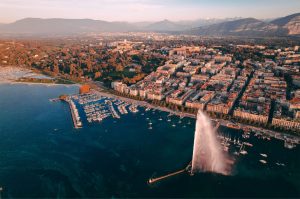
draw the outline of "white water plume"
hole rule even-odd
[[[228,176],[229,172],[226,155],[222,149],[220,144],[217,138],[217,135],[212,125],[210,118],[204,114],[200,109],[197,115],[196,128],[194,138],[194,143],[192,163],[192,168],[191,173],[204,172],[213,172],[223,174]]]

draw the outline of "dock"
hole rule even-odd
[[[72,102],[72,100],[68,98],[68,99],[65,100],[69,105],[70,110],[71,114],[74,127],[75,128],[77,129],[82,128],[82,124],[80,120],[78,112],[74,104],[74,102]]]
[[[155,178],[150,178],[148,181],[149,184],[153,184],[165,179],[179,174],[186,172],[186,169],[182,169],[182,170],[177,171],[163,176]]]

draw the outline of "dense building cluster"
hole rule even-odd
[[[169,60],[163,65],[140,81],[132,85],[128,85],[118,81],[112,83],[112,87],[120,93],[130,96],[139,97],[146,100],[154,100],[163,102],[167,105],[173,105],[177,107],[182,107],[186,110],[194,110],[201,109],[211,114],[222,115],[230,115],[233,119],[263,125],[271,125],[276,128],[280,128],[300,130],[300,91],[297,91],[297,85],[300,81],[299,64],[300,56],[298,47],[293,48],[273,49],[263,46],[237,45],[232,47],[233,53],[225,53],[218,47],[192,46],[187,48],[186,46],[169,49]],[[239,60],[235,55],[234,51],[250,50],[265,58],[262,60],[255,60],[251,59]]]
[[[200,109],[216,117],[229,118],[237,121],[283,129],[300,130],[300,50],[297,41],[269,39],[265,40],[216,38],[212,39],[153,33],[117,33],[109,34],[92,35],[86,38],[49,39],[32,41],[27,40],[5,41],[0,41],[0,66],[24,66],[37,69],[60,79],[64,79],[87,83],[99,81],[102,86],[110,85],[120,94],[153,102],[174,109],[193,113]]]

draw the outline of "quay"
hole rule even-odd
[[[148,184],[150,185],[158,182],[168,178],[171,177],[187,172],[188,173],[191,175],[192,175],[191,170],[191,162],[190,162],[187,167],[178,171],[170,173],[166,175],[155,178],[151,178],[148,180]]]
[[[114,108],[111,101],[106,101],[105,104],[106,102],[109,106],[109,108],[114,118],[115,118],[119,119],[120,117],[120,116]]]
[[[165,179],[179,174],[186,172],[186,169],[182,169],[182,170],[177,171],[163,176],[155,178],[150,178],[148,181],[149,184],[153,184]]]
[[[100,96],[111,98],[113,98],[126,102],[130,104],[134,104],[140,106],[146,107],[151,109],[158,110],[169,113],[169,116],[173,115],[178,116],[181,118],[187,117],[188,118],[196,119],[196,114],[187,113],[183,112],[177,111],[172,110],[166,107],[157,106],[149,103],[145,101],[141,101],[129,98],[106,92],[104,92],[98,87],[93,87],[95,88],[90,91]],[[280,132],[275,131],[249,125],[236,122],[235,124],[239,125],[240,128],[244,128],[244,127],[252,130],[253,131],[262,132],[266,135],[273,137],[273,138],[286,141],[292,139],[294,140],[292,144],[300,144],[300,136],[295,135],[291,135]],[[231,124],[231,122],[226,120],[220,119],[211,119],[214,121],[218,123],[218,127],[223,126],[230,128],[231,128],[229,124]]]
[[[68,97],[65,101],[69,104],[70,111],[72,116],[73,124],[76,129],[82,128],[82,123],[81,123],[79,115],[77,110],[73,101]]]

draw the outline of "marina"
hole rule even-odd
[[[287,148],[292,149],[296,147],[296,146],[300,144],[300,136],[298,135],[292,135],[274,131],[262,128],[244,124],[239,123],[221,119],[212,119],[212,121],[218,122],[222,126],[224,126],[234,130],[241,130],[244,132],[243,137],[245,138],[249,138],[250,132],[254,133],[258,136],[261,136],[261,139],[265,139],[270,140],[270,138],[274,138],[279,140],[283,140],[285,142],[284,146]],[[140,101],[116,95],[111,93],[103,92],[97,89],[98,90],[92,90],[92,92],[101,96],[107,96],[105,97],[121,100],[130,104],[135,104],[142,107],[145,107],[145,111],[147,112],[151,110],[157,110],[169,113],[168,117],[167,122],[171,122],[172,121],[170,117],[170,116],[174,115],[183,118],[185,117],[194,119],[196,118],[195,114],[192,114],[178,111],[174,111],[168,108],[164,107],[156,106],[144,101]],[[190,121],[187,125],[191,125]]]
[[[192,123],[190,121],[186,124],[183,124],[181,119],[186,117],[194,119],[196,115],[172,111],[169,109],[161,107],[157,107],[150,104],[146,102],[134,100],[110,94],[97,91],[98,90],[91,90],[91,92],[84,94],[79,94],[70,96],[74,102],[75,107],[82,108],[83,112],[79,111],[78,116],[83,113],[82,118],[84,119],[86,118],[87,123],[101,122],[106,119],[111,117],[115,119],[119,119],[129,113],[135,114],[138,113],[140,108],[141,108],[145,111],[141,114],[143,115],[148,112],[154,114],[155,114],[155,111],[161,111],[169,113],[165,120],[174,128],[178,126],[182,126],[184,128]],[[276,132],[256,127],[240,124],[234,122],[218,119],[211,120],[216,123],[220,126],[226,127],[234,130],[243,132],[241,137],[246,140],[250,137],[250,132],[260,139],[268,140],[268,141],[272,138],[278,139],[284,141],[284,147],[291,149],[295,148],[300,142],[300,137]],[[83,125],[82,121],[77,121],[75,116],[75,123],[77,127],[74,128],[81,128]],[[175,123],[171,120],[173,116],[178,116],[180,119]],[[252,143],[245,142],[243,147],[252,147]],[[243,150],[239,150],[238,154],[246,155],[247,151]],[[231,142],[235,144],[236,141],[239,145],[239,140],[230,140],[225,141],[227,142]],[[153,130],[153,126],[151,123],[148,127],[149,130]],[[162,116],[157,120],[163,121]],[[50,101],[57,101],[55,98]],[[227,146],[225,146],[224,150],[227,150]]]
[[[139,112],[139,106],[133,103],[129,103],[122,100],[109,97],[105,96],[99,95],[99,93],[93,92],[88,93],[84,94],[71,95],[66,101],[71,104],[71,109],[74,114],[74,124],[75,128],[83,127],[81,123],[79,114],[82,114],[82,118],[86,118],[87,123],[91,123],[100,122],[107,118],[111,117],[115,119],[120,119],[122,115],[126,115],[130,112],[131,113],[135,113]],[[82,109],[82,111],[78,113],[78,109]],[[52,99],[49,101],[56,101],[56,99]]]

